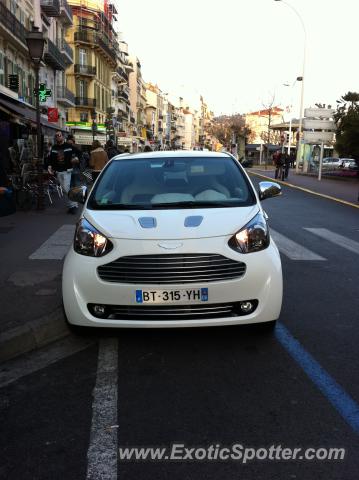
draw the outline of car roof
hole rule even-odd
[[[227,152],[217,152],[203,151],[176,150],[172,151],[161,151],[145,152],[130,154],[132,153],[126,154],[128,155],[123,154],[113,157],[112,160],[121,160],[131,158],[131,159],[160,158],[169,158],[173,157],[180,158],[189,158],[187,157],[196,158],[204,157],[207,158],[234,158]]]

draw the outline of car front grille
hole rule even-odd
[[[103,305],[105,311],[105,315],[98,315],[94,314],[94,304],[88,304],[88,308],[90,313],[98,318],[107,319],[122,320],[165,321],[206,319],[217,318],[242,316],[253,313],[258,305],[258,300],[250,300],[253,306],[252,311],[245,313],[240,308],[242,302],[237,302],[217,304],[175,305],[150,305],[142,306],[114,305]]]
[[[104,281],[118,283],[141,284],[173,284],[204,283],[235,279],[242,277],[246,270],[246,265],[242,262],[238,262],[218,254],[169,254],[165,255],[143,255],[122,257],[110,263],[97,267],[99,277]]]

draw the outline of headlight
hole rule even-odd
[[[230,247],[242,253],[249,253],[259,251],[267,248],[270,242],[270,238],[268,226],[263,214],[260,211],[251,221],[231,238],[229,242]]]
[[[84,218],[82,218],[78,223],[76,228],[74,240],[74,250],[78,253],[82,255],[97,257],[103,256],[112,250],[113,246],[110,240],[103,235]]]

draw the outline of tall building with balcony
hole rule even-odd
[[[146,90],[145,83],[142,77],[141,64],[138,58],[134,56],[129,56],[129,62],[133,69],[133,70],[130,74],[129,82],[130,90],[130,105],[134,115],[131,120],[133,132],[133,137],[137,140],[140,145],[144,145],[145,141],[147,137],[146,132],[146,116],[145,112],[146,106]]]
[[[66,30],[72,23],[72,15],[71,10],[65,0],[0,0],[0,157],[1,161],[7,158],[9,144],[15,141],[20,151],[26,140],[29,146],[29,153],[31,157],[31,143],[34,144],[36,132],[35,88],[35,73],[29,55],[26,38],[33,25],[42,30],[45,41],[43,60],[40,66],[40,82],[46,84],[46,89],[51,90],[51,94],[41,106],[41,116],[42,132],[45,141],[53,136],[56,129],[65,129],[65,106],[60,106],[58,93],[66,93],[63,89],[65,79],[64,74],[66,67],[72,63],[72,53],[64,41]],[[55,107],[59,106],[60,115],[58,122],[48,122],[47,110],[50,106]]]
[[[112,95],[113,121],[116,128],[116,142],[118,146],[132,150],[132,141],[131,118],[133,115],[131,111],[130,104],[129,72],[133,72],[128,60],[128,48],[127,43],[120,38],[119,41],[119,54],[117,67],[112,71],[112,83],[111,87]]]
[[[74,64],[66,70],[67,80],[67,87],[74,93],[75,105],[68,110],[67,124],[75,135],[76,142],[83,145],[90,145],[95,137],[103,143],[107,140],[105,124],[106,117],[112,110],[111,104],[112,96],[111,92],[113,72],[118,68],[119,46],[117,36],[113,25],[117,18],[117,12],[114,5],[105,0],[69,0],[72,10],[74,19],[72,28],[67,31],[66,40],[74,50]]]
[[[66,0],[40,0],[41,29],[46,40],[43,59],[45,66],[40,69],[40,84],[43,83],[52,93],[50,97],[44,103],[43,107],[53,107],[58,108],[58,122],[56,122],[56,127],[62,129],[66,129],[66,117],[68,109],[74,105],[74,95],[67,87],[65,71],[73,64],[74,57],[73,50],[69,44],[65,40],[67,30],[72,27],[73,23],[72,10]]]

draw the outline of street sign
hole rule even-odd
[[[304,116],[306,117],[321,118],[327,119],[332,118],[335,112],[335,110],[333,109],[319,108],[306,108],[304,112]]]
[[[41,83],[38,90],[36,89],[33,90],[34,94],[39,96],[39,101],[42,102],[46,102],[46,101],[48,97],[52,97],[52,91],[51,89],[47,89],[45,84]]]
[[[331,120],[321,120],[305,118],[303,123],[304,129],[313,130],[332,130],[334,131],[336,129],[335,122]]]
[[[304,131],[304,139],[305,143],[309,143],[316,144],[322,143],[327,144],[332,142],[334,138],[334,132],[322,132],[318,131],[316,132],[308,131]]]
[[[48,113],[48,121],[50,122],[57,123],[59,118],[59,115],[58,108],[49,107],[48,110],[47,115]]]

